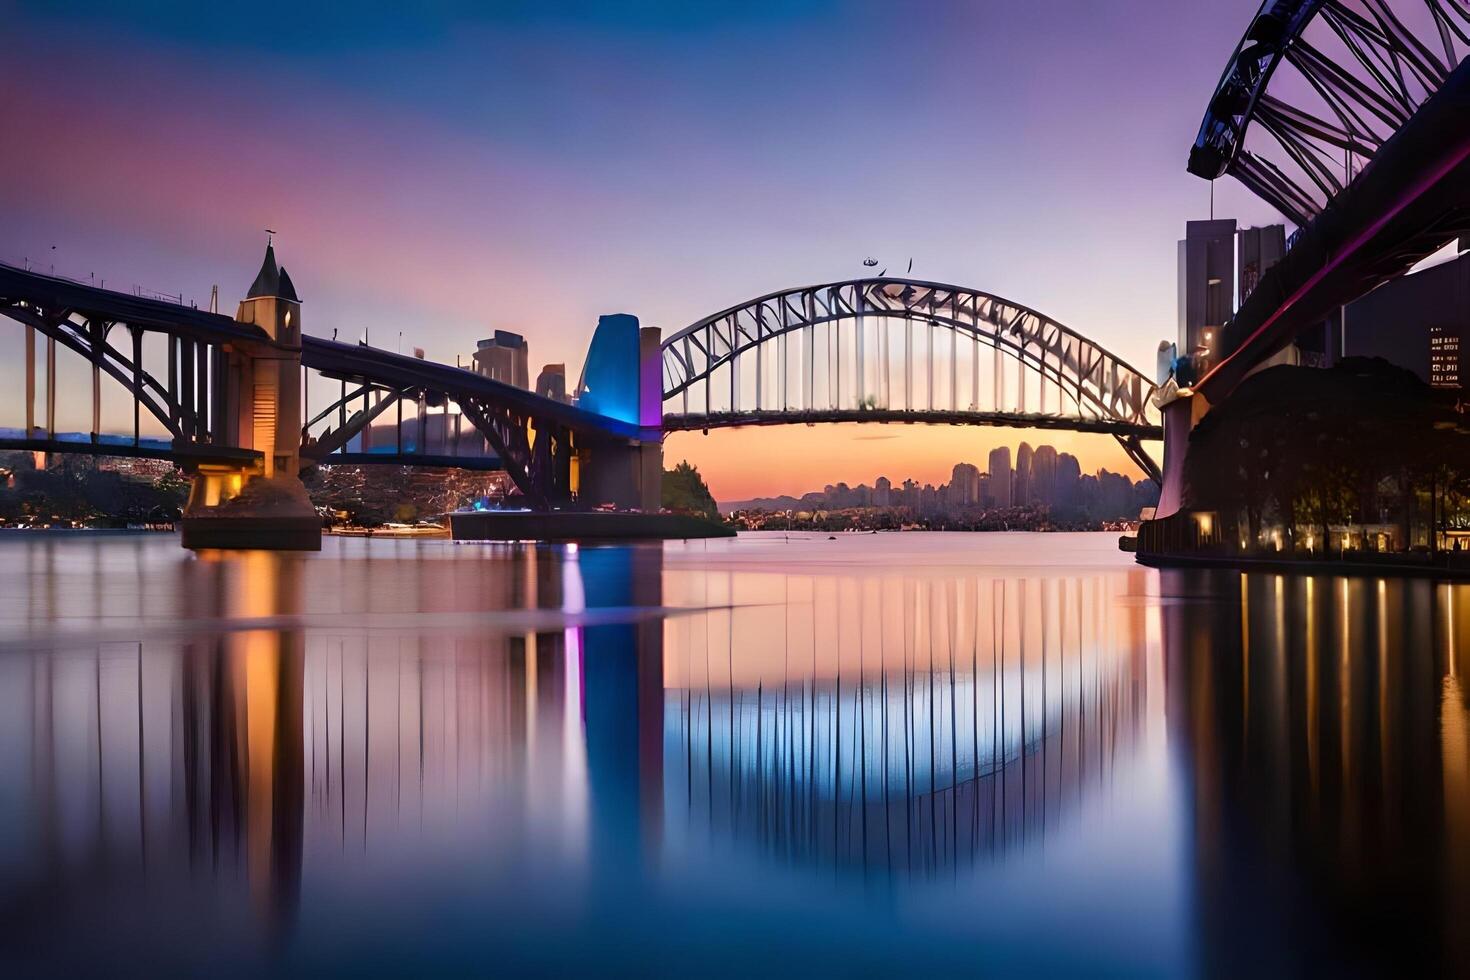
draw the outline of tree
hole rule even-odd
[[[1276,366],[1247,378],[1227,401],[1210,412],[1194,430],[1185,475],[1185,501],[1193,509],[1218,511],[1222,521],[1245,512],[1254,540],[1266,511],[1274,510],[1293,549],[1299,520],[1322,535],[1324,548],[1331,525],[1380,521],[1384,488],[1396,488],[1407,543],[1419,494],[1427,495],[1432,549],[1437,528],[1454,518],[1470,466],[1470,427],[1442,392],[1434,391],[1412,373],[1375,359],[1347,358],[1329,370]]]
[[[682,461],[672,469],[663,471],[661,490],[661,506],[666,510],[698,516],[714,521],[720,520],[717,504],[697,469],[686,461]]]

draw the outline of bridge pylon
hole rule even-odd
[[[285,269],[278,267],[272,245],[268,244],[260,271],[239,307],[235,320],[262,328],[269,340],[230,346],[226,356],[225,432],[241,448],[257,450],[260,459],[254,464],[199,464],[183,515],[183,544],[189,548],[320,550],[322,524],[299,477],[302,418],[301,302]]]
[[[583,438],[577,448],[577,497],[583,504],[593,506],[611,504],[621,509],[637,509],[647,513],[658,513],[661,502],[662,468],[662,365],[661,330],[656,327],[641,327],[637,317],[625,313],[600,316],[577,391],[579,407],[640,427],[637,438]]]

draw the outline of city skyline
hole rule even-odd
[[[1047,479],[1049,487],[1064,479],[1075,481],[1084,477],[1121,476],[1135,482],[1128,474],[1102,467],[1088,471],[1076,456],[1047,442],[1033,444],[1023,439],[1014,447],[1003,445],[991,449],[980,464],[966,460],[951,462],[947,480],[923,480],[907,475],[894,479],[884,472],[851,485],[847,480],[833,480],[803,492],[745,498],[723,497],[718,493],[713,494],[723,510],[789,499],[800,500],[821,495],[868,492],[870,499],[833,506],[899,506],[898,499],[880,499],[881,492],[907,490],[948,492],[947,504],[955,507],[978,506],[998,508],[1055,503],[1052,490],[1040,486],[1037,481]],[[956,485],[963,485],[958,498],[954,497]],[[996,473],[1004,474],[1002,481],[997,484]]]

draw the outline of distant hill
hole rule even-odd
[[[746,500],[722,501],[717,504],[721,515],[727,515],[735,511],[757,509],[770,511],[811,509],[815,504],[811,501],[806,501],[787,495],[769,498],[755,498]]]

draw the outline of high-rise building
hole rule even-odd
[[[480,374],[522,389],[530,389],[528,362],[528,344],[522,336],[508,331],[496,330],[491,338],[480,340],[472,357],[475,369]]]
[[[1458,326],[1434,325],[1429,328],[1430,385],[1437,388],[1458,389],[1463,386],[1461,371],[1462,356],[1461,351],[1461,334]]]
[[[1470,366],[1467,362],[1467,342],[1470,338],[1470,250],[1454,259],[1390,281],[1345,307],[1340,331],[1343,356],[1378,357],[1411,371],[1435,387],[1464,388],[1470,377]]]
[[[1014,506],[1025,506],[1032,502],[1031,485],[1031,477],[1033,458],[1033,451],[1029,443],[1023,441],[1018,448],[1012,486],[1012,501]]]
[[[1208,360],[1220,329],[1232,317],[1235,292],[1235,245],[1236,223],[1234,218],[1186,222],[1186,237],[1178,243],[1178,353]]]
[[[892,498],[892,483],[887,477],[878,477],[875,483],[872,499],[873,506],[884,507],[890,506]]]
[[[1238,239],[1238,291],[1236,308],[1243,304],[1265,273],[1280,260],[1285,253],[1285,227],[1279,223],[1265,226],[1240,229]]]
[[[1081,473],[1080,464],[1076,457],[1069,453],[1059,453],[1057,460],[1055,483],[1056,488],[1053,503],[1056,508],[1070,508],[1078,505],[1081,481]]]
[[[988,460],[989,490],[994,506],[998,508],[1007,508],[1012,506],[1012,482],[1011,455],[1009,447],[999,447],[991,450]]]
[[[568,397],[566,383],[566,367],[564,363],[544,364],[536,382],[535,392],[539,395],[562,402],[568,402]]]
[[[1049,445],[1040,445],[1033,453],[1029,483],[1029,491],[1032,502],[1047,505],[1056,503],[1056,484],[1058,457],[1056,449]]]
[[[977,466],[967,463],[958,463],[953,467],[950,485],[950,505],[958,507],[972,506],[980,502],[980,473]]]

